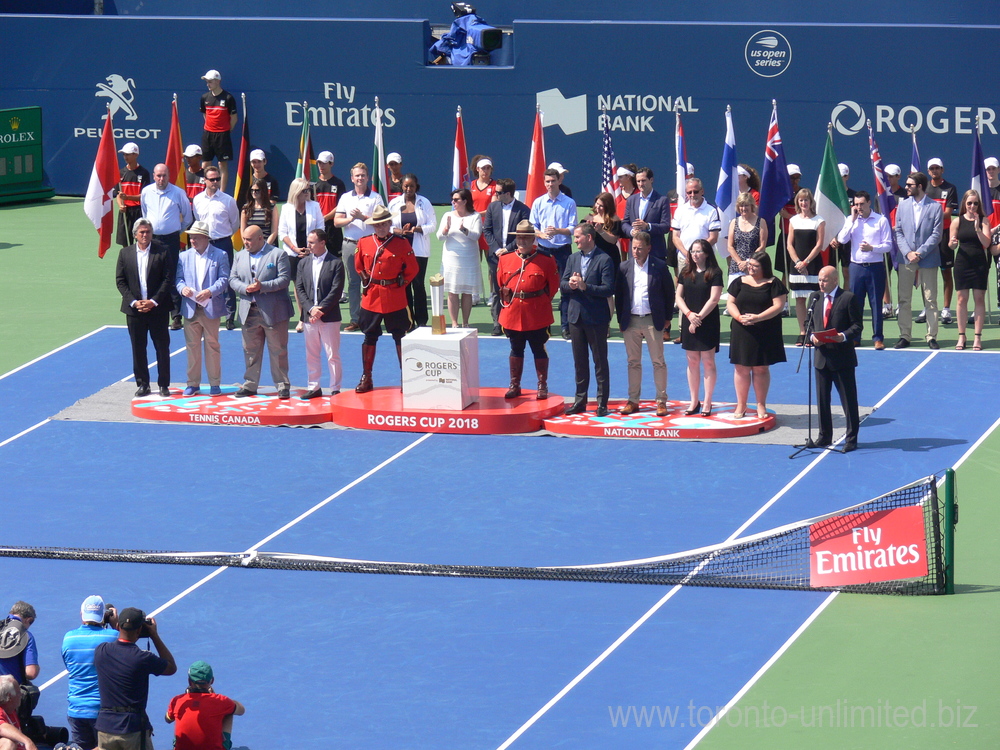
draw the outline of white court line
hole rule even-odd
[[[246,550],[244,554],[253,552],[282,533],[313,514],[348,491],[369,478],[431,437],[435,433],[426,433],[397,452],[306,511],[274,532],[265,537],[254,545]],[[152,611],[148,615],[154,617],[230,568],[229,566],[221,566],[209,574]],[[68,671],[64,670],[40,686],[39,690],[44,690],[67,675]]]
[[[510,736],[497,750],[505,750],[584,678],[603,661],[683,587],[679,585],[674,587],[572,680]],[[824,451],[817,456],[776,494],[725,540],[723,543],[731,541],[737,537],[804,477],[810,471],[830,454],[830,451]],[[875,405],[874,410],[883,405],[904,385],[905,385],[937,354],[936,350],[930,354],[884,397]],[[801,631],[813,620],[809,619],[797,632]],[[822,607],[813,614],[818,615]],[[832,601],[832,596],[825,601]]]
[[[3,447],[21,437],[46,424],[51,421],[48,417],[38,423],[5,440],[0,443],[0,447]]]
[[[812,623],[834,600],[840,592],[832,592],[813,612],[785,642],[751,678],[741,689],[701,730],[683,750],[690,750],[695,747],[701,740],[729,711],[787,650]]]
[[[1,380],[43,360],[48,357],[88,338],[112,326],[101,326],[101,327],[44,354],[32,360],[1,375],[0,380]]]

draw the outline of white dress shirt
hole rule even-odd
[[[642,265],[634,264],[633,267],[634,276],[632,292],[632,298],[631,313],[636,316],[643,317],[651,314],[651,309],[649,304],[648,287],[648,272],[649,260],[647,256],[646,260]]]
[[[230,196],[220,191],[216,191],[214,195],[209,196],[206,190],[195,196],[193,203],[194,215],[197,220],[204,222],[208,225],[211,239],[218,239],[232,236],[240,227],[239,211],[235,200]]]

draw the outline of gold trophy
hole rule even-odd
[[[431,320],[432,334],[446,334],[446,329],[444,311],[444,303],[443,276],[439,273],[430,277],[429,281],[431,301]]]

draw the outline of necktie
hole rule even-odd
[[[832,296],[827,294],[824,312],[824,329],[829,329],[830,321],[830,316],[832,305]]]

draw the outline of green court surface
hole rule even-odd
[[[997,666],[1000,662],[997,625],[1000,620],[1000,562],[995,536],[1000,524],[1000,504],[995,493],[1000,483],[1000,431],[994,429],[957,467],[960,522],[956,531],[956,596],[906,598],[843,594],[836,596],[698,743],[700,748],[1000,748],[1000,705],[997,700]],[[83,214],[81,198],[58,198],[42,203],[0,207],[0,256],[3,260],[0,287],[0,375],[104,325],[124,325],[113,277],[117,247],[98,260],[96,232]],[[1000,383],[1000,337],[995,321],[985,329],[984,344],[988,352],[955,354],[956,379],[941,387],[961,387],[961,357],[997,356],[997,376]],[[489,309],[480,305],[473,310],[473,323],[487,336],[490,331]],[[941,348],[954,348],[958,332],[953,324],[940,329]],[[440,244],[433,239],[429,275],[439,268]],[[784,320],[786,343],[793,342],[797,329],[793,318]],[[885,335],[890,347],[897,337],[895,321],[887,321]],[[655,721],[650,728],[635,727],[628,732],[661,732]],[[993,274],[987,295],[995,300]]]

